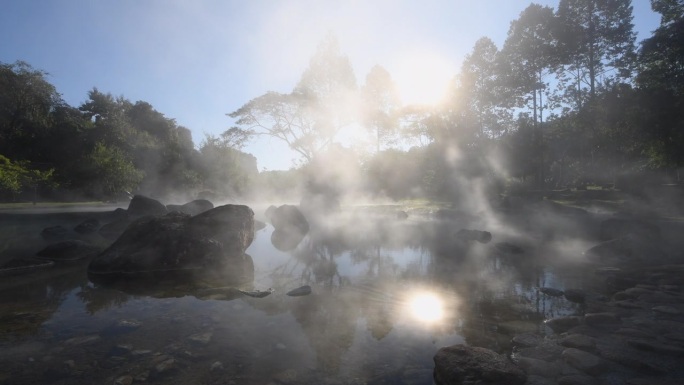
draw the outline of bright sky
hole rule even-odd
[[[516,0],[373,0],[294,0],[290,1],[184,0],[110,0],[94,1],[72,0],[50,1],[26,0],[0,0],[0,62],[11,63],[20,59],[50,74],[49,80],[72,106],[79,106],[93,87],[133,101],[143,100],[151,104],[159,111],[191,130],[196,145],[202,141],[205,133],[220,134],[234,123],[225,115],[267,91],[291,92],[318,46],[329,31],[337,36],[343,53],[350,58],[359,84],[363,83],[368,72],[376,63],[384,66],[402,88],[414,87],[414,93],[431,99],[435,88],[421,84],[448,80],[457,74],[464,56],[470,53],[477,38],[488,36],[501,48],[510,24],[531,2]],[[296,156],[278,141],[264,138],[253,142],[244,149],[258,158],[259,170],[289,169]],[[659,15],[650,11],[650,0],[633,0],[637,42],[644,40],[659,24]],[[539,0],[539,4],[556,7],[558,0]],[[416,78],[418,73],[429,73],[429,78]]]

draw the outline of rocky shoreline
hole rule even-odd
[[[484,360],[466,369],[466,360],[445,364],[445,357],[453,347],[441,349],[435,357],[435,384],[450,384],[471,383],[464,380],[465,372],[482,384],[571,385],[663,385],[684,383],[684,298],[680,280],[684,272],[684,265],[662,265],[623,269],[600,269],[596,272],[605,276],[604,292],[574,293],[581,304],[576,314],[549,319],[545,323],[545,332],[517,334],[512,340],[512,353],[507,360],[509,373],[496,375],[506,380],[492,378],[492,366],[503,365],[497,360],[507,357],[500,355]],[[481,348],[472,347],[472,356],[482,356]],[[519,373],[521,369],[527,377],[521,382]]]

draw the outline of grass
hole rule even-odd
[[[61,208],[84,207],[102,207],[115,206],[115,204],[110,203],[106,203],[99,201],[94,201],[90,202],[37,202],[34,206],[34,204],[30,202],[12,203],[0,203],[0,209],[4,210],[21,209],[29,209],[52,208]]]

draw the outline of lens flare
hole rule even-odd
[[[435,322],[441,320],[444,315],[444,307],[440,298],[434,294],[430,293],[421,293],[414,296],[410,299],[408,304],[410,313],[417,320],[425,322]]]

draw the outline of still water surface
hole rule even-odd
[[[382,218],[372,227],[356,223],[351,231],[314,228],[293,251],[279,251],[270,243],[272,226],[259,231],[247,252],[255,263],[255,282],[240,289],[253,290],[275,289],[274,293],[264,298],[247,297],[225,288],[185,290],[174,286],[142,291],[103,288],[88,281],[85,263],[63,266],[16,277],[3,277],[0,294],[0,382],[7,384],[55,383],[60,384],[120,383],[211,384],[432,384],[433,356],[440,347],[461,343],[487,347],[504,353],[510,350],[509,341],[514,334],[525,331],[544,332],[543,319],[577,310],[572,303],[539,294],[536,287],[581,288],[588,285],[586,274],[572,266],[556,264],[543,250],[510,255],[496,248],[497,233],[490,244],[471,243],[465,248],[450,243],[456,224],[414,219],[404,221]],[[34,249],[42,247],[35,224],[13,225],[1,221],[3,234],[24,238]],[[284,293],[303,285],[311,285],[312,294],[292,298]],[[16,244],[5,248],[3,252],[16,252]]]

